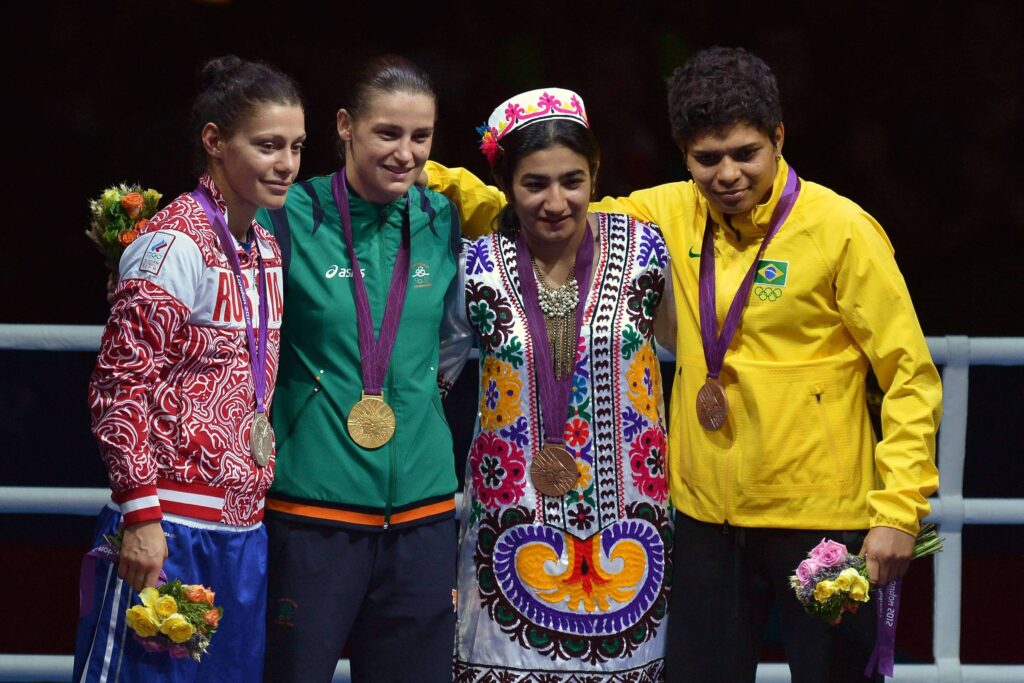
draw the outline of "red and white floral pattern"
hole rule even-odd
[[[264,496],[273,479],[274,463],[259,468],[250,454],[250,432],[255,407],[254,388],[241,304],[235,280],[217,237],[198,204],[185,193],[156,215],[122,257],[120,282],[88,391],[93,430],[108,470],[114,501],[120,505],[127,524],[161,518],[164,512],[235,525],[251,524],[262,518]],[[253,228],[266,269],[269,301],[267,403],[269,409],[277,369],[283,296],[280,251],[270,235],[254,221]],[[257,260],[239,251],[254,323],[258,326]],[[201,179],[223,208],[221,197],[208,177]]]

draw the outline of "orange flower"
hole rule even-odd
[[[144,218],[136,221],[133,227],[135,231],[141,231],[150,221]]]
[[[127,214],[133,220],[137,218],[144,204],[144,199],[141,193],[137,192],[132,192],[121,198],[121,207]]]
[[[220,614],[219,610],[215,609],[211,609],[204,613],[204,620],[211,628],[216,629],[219,623]]]
[[[214,592],[202,585],[189,586],[185,596],[190,602],[205,602],[211,605],[214,603]]]
[[[126,247],[134,241],[138,237],[138,233],[136,229],[131,229],[121,232],[118,237],[118,240],[122,246]]]

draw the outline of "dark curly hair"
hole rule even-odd
[[[782,121],[782,110],[776,78],[766,63],[755,55],[741,48],[713,47],[699,52],[682,66],[676,69],[668,81],[668,111],[673,137],[683,150],[698,137],[708,133],[723,133],[736,123],[746,123],[766,134],[774,143],[776,129]]]

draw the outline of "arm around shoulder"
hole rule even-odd
[[[486,184],[465,168],[448,168],[435,161],[428,161],[425,168],[428,180],[427,185],[431,189],[445,195],[454,204],[460,215],[463,235],[472,239],[489,233],[498,215],[507,203],[503,194],[496,187]]]

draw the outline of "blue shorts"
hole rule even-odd
[[[224,610],[220,624],[200,664],[188,658],[175,659],[165,652],[148,653],[133,637],[125,622],[125,612],[130,606],[140,603],[138,595],[118,577],[115,562],[102,558],[86,557],[83,563],[83,584],[80,588],[82,601],[77,632],[73,682],[80,682],[260,683],[263,678],[266,597],[267,537],[262,523],[240,528],[166,515],[162,522],[169,553],[163,569],[170,582],[177,578],[187,584],[203,584],[216,593],[215,604]],[[119,511],[106,507],[100,514],[94,546],[102,545],[104,535],[116,533],[123,521]]]

